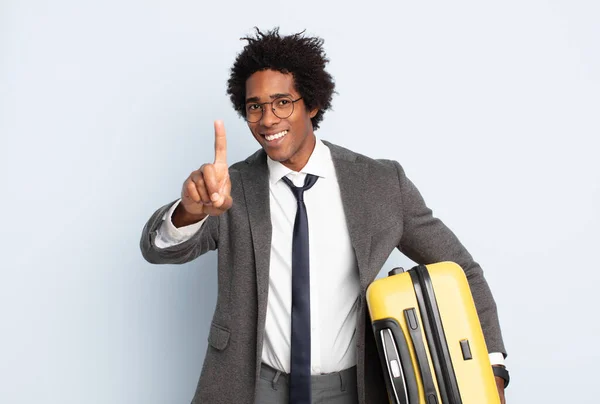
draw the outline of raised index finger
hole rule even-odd
[[[215,134],[215,163],[226,163],[227,159],[227,150],[226,134],[223,121],[219,120],[214,122]]]

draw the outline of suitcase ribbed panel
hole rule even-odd
[[[434,291],[432,285],[426,266],[418,266],[409,272],[413,281],[416,296],[420,306],[426,335],[430,346],[433,365],[437,375],[442,402],[449,404],[462,404],[454,371],[446,340],[446,338]]]
[[[427,266],[433,287],[435,291],[438,308],[443,324],[447,343],[463,404],[493,403],[499,404],[500,402],[487,348],[475,306],[465,274],[461,267],[454,263],[441,263]],[[473,359],[464,359],[460,341],[468,341],[470,352]]]

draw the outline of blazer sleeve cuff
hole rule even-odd
[[[156,236],[154,240],[155,246],[160,249],[164,249],[170,247],[183,243],[193,237],[200,229],[205,221],[207,220],[208,216],[196,223],[184,227],[176,228],[173,224],[171,219],[175,210],[181,201],[179,198],[163,216],[163,221],[161,225],[157,230]]]

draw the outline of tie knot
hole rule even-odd
[[[296,187],[291,180],[286,177],[281,178],[290,188],[298,202],[303,201],[303,192],[311,188],[317,181],[318,177],[314,175],[307,174],[305,179],[304,186],[300,187]]]

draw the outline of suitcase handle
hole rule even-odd
[[[380,335],[388,373],[391,377],[392,390],[396,400],[401,404],[409,404],[407,390],[403,368],[400,363],[400,359],[398,355],[398,350],[392,333],[390,329],[385,329],[380,331]]]
[[[381,364],[383,368],[384,378],[389,399],[392,404],[415,404],[419,402],[418,389],[415,372],[410,355],[409,346],[404,334],[397,320],[393,318],[387,318],[373,321],[373,330]]]
[[[421,330],[415,308],[409,308],[404,310],[404,314],[406,321],[408,330],[411,338],[417,361],[427,404],[438,404],[437,393],[433,380],[432,373],[430,368],[425,346],[422,336]]]

